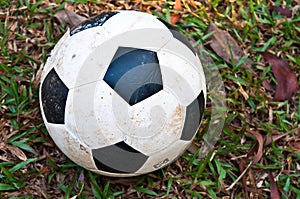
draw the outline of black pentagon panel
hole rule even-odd
[[[115,173],[133,173],[140,169],[145,162],[146,162],[149,157],[141,153],[130,146],[124,142],[120,142],[106,147],[92,150],[93,156],[94,161],[98,169],[106,172]]]
[[[196,55],[196,53],[193,47],[184,35],[179,32],[175,27],[163,20],[159,18],[158,18],[170,31],[172,33],[173,37],[180,41],[188,47],[193,53],[194,54]]]
[[[72,28],[70,32],[70,36],[71,36],[84,30],[98,26],[102,26],[107,20],[116,14],[120,13],[118,12],[109,12],[107,13],[99,14],[99,15],[92,17],[84,21],[78,25]]]
[[[179,139],[188,141],[191,140],[197,131],[199,127],[202,117],[204,110],[205,101],[203,91],[201,91],[201,92],[198,96],[191,104],[187,106],[186,110],[186,114],[185,121],[181,137],[181,138]]]
[[[158,59],[156,52],[148,50],[132,48],[124,47],[119,47],[112,60],[110,64],[104,77],[104,81],[122,97],[129,105],[133,105],[153,95],[163,89],[162,75]]]
[[[64,124],[65,108],[69,89],[67,87],[60,78],[56,72],[53,67],[47,75],[42,84],[41,93],[41,95],[42,105],[47,122],[51,123],[60,124]]]

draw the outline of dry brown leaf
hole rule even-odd
[[[247,131],[255,137],[258,142],[253,145],[251,149],[248,152],[246,157],[248,158],[253,154],[256,152],[256,154],[253,159],[252,165],[256,163],[261,159],[263,150],[263,147],[271,144],[273,139],[273,142],[275,142],[280,139],[284,137],[290,133],[286,133],[279,135],[273,135],[272,137],[268,136],[264,136],[264,138],[259,132],[255,131]]]
[[[273,142],[275,142],[280,139],[284,137],[290,133],[283,133],[285,134],[278,135],[274,135],[271,137],[267,135],[266,137],[265,135],[265,144],[266,146],[271,144],[273,140]]]
[[[256,164],[262,157],[264,144],[267,145],[271,144],[273,140],[274,142],[282,138],[287,135],[289,133],[285,133],[280,135],[275,135],[271,137],[269,136],[265,136],[263,137],[259,132],[255,131],[248,131],[249,133],[255,137],[257,141],[255,145],[251,148],[247,154],[246,159],[242,159],[241,160],[239,164],[239,169],[241,173],[245,175],[246,169],[248,169],[252,165]],[[256,194],[257,190],[255,180],[253,176],[251,180],[251,173],[249,173],[248,176],[252,182],[254,186],[254,188],[252,188],[248,187],[246,180],[246,176],[242,175],[242,182],[246,192],[248,191],[255,192]],[[254,156],[252,161],[249,163],[248,167],[246,167],[246,161],[251,155],[255,153],[256,150],[256,155]],[[274,185],[272,186],[271,193],[273,189],[275,190]],[[273,191],[275,195],[270,195],[272,196],[276,196],[276,193]],[[276,184],[275,182],[276,190],[277,188]],[[274,177],[273,180],[274,182]]]
[[[246,161],[245,159],[241,159],[239,163],[239,167],[240,173],[246,172],[245,171],[245,170],[247,167]],[[243,187],[247,187],[247,182],[246,175],[243,175],[242,177],[242,181]],[[246,195],[248,195],[247,193],[247,189],[245,189],[246,193]]]
[[[262,54],[264,58],[271,66],[273,74],[277,81],[276,89],[274,99],[274,101],[281,101],[290,99],[295,92],[296,92],[298,88],[298,84],[296,75],[292,70],[288,64],[284,61],[276,56],[272,54],[267,52],[263,52]]]
[[[257,185],[253,170],[250,168],[249,167],[248,176],[248,182],[250,186],[246,188],[249,190],[247,191],[251,191],[254,195],[255,193],[258,194],[258,192]]]
[[[300,151],[300,142],[292,142],[290,143],[295,149]]]
[[[48,166],[44,166],[40,169],[39,173],[42,174],[43,174],[49,171],[50,170]]]
[[[211,21],[210,25],[206,31],[207,34],[213,32],[215,33],[209,38],[209,44],[216,54],[229,64],[232,64],[232,57],[234,60],[234,64],[237,64],[240,60],[241,58],[245,56],[244,52],[241,48],[237,43],[234,38],[232,38],[228,32],[220,29],[212,22]],[[250,61],[247,58],[240,67],[245,70],[249,71],[254,74]]]
[[[170,21],[172,25],[176,24],[180,19],[180,14],[176,12],[177,13],[170,13]],[[181,0],[175,0],[175,5],[174,3],[173,9],[176,10],[181,11],[182,9],[182,4]]]
[[[6,145],[6,147],[9,151],[20,159],[20,160],[25,161],[27,160],[27,156],[25,154],[22,150],[15,146],[10,145]]]
[[[271,11],[276,11],[276,12],[285,16],[289,18],[292,17],[292,12],[294,11],[290,10],[289,10],[285,8],[283,8],[279,6],[270,6],[269,9]]]
[[[262,85],[267,91],[271,91],[274,92],[275,90],[274,84],[273,86],[269,81],[265,80],[262,81]]]
[[[86,19],[85,17],[81,16],[70,10],[66,9],[62,10],[59,10],[54,16],[57,18],[61,25],[65,26],[66,25],[70,28],[71,28],[79,24]]]
[[[255,137],[258,143],[258,148],[256,154],[253,158],[252,165],[256,164],[261,158],[263,153],[263,148],[264,140],[262,136],[259,132],[255,131],[249,131],[249,133]],[[248,153],[247,157],[249,155]]]
[[[277,185],[274,179],[273,175],[271,171],[268,171],[268,177],[270,185],[270,198],[273,199],[281,199],[281,197],[278,190]]]
[[[37,72],[35,78],[33,82],[34,86],[38,87],[38,86],[40,83],[40,81],[44,67],[44,64],[41,64],[40,67]]]

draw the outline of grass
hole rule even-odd
[[[191,1],[184,1],[184,8],[180,22],[176,25],[178,29],[198,43],[206,44],[209,37],[205,32],[210,20],[215,21],[218,26],[228,31],[245,50],[253,61],[256,74],[252,74],[236,65],[228,65],[207,46],[206,51],[213,59],[221,74],[225,85],[227,106],[226,123],[221,136],[214,148],[204,159],[197,159],[197,154],[187,152],[178,160],[166,168],[153,173],[134,178],[119,179],[104,177],[81,168],[66,158],[56,147],[47,132],[40,116],[38,101],[38,78],[39,70],[49,53],[65,30],[54,18],[54,14],[60,9],[66,6],[79,12],[94,15],[100,11],[113,8],[124,9],[125,7],[138,8],[143,11],[150,10],[157,15],[169,21],[172,10],[173,1],[145,2],[135,7],[135,3],[122,1],[116,3],[75,0],[64,1],[60,0],[44,1],[22,0],[0,0],[0,83],[1,87],[0,96],[1,109],[0,126],[1,131],[0,138],[0,198],[71,198],[75,196],[79,198],[220,198],[269,198],[270,184],[265,174],[272,171],[281,194],[282,198],[300,198],[300,176],[299,169],[300,155],[293,143],[299,140],[299,122],[300,116],[299,91],[290,101],[272,102],[272,92],[267,92],[261,87],[262,80],[270,80],[276,82],[269,66],[264,64],[260,52],[270,50],[284,58],[295,72],[300,84],[300,58],[299,47],[300,43],[299,14],[290,19],[268,9],[270,2],[262,0],[252,1],[224,1],[212,0],[207,4]],[[226,189],[240,176],[239,166],[242,159],[257,141],[246,131],[250,129],[258,131],[263,135],[277,135],[289,132],[287,136],[265,147],[262,159],[250,168],[245,178],[249,186],[246,190],[240,179],[231,190]],[[286,8],[293,9],[298,1],[273,1],[278,6],[284,4]],[[210,121],[208,107],[201,128],[204,132]],[[238,86],[238,82],[249,97],[245,99]],[[200,142],[201,134],[196,137],[195,143]]]

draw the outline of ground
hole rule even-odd
[[[258,0],[254,1],[232,0],[220,1],[216,0],[200,1],[172,1],[142,1],[50,0],[39,1],[33,0],[0,0],[0,81],[1,87],[0,94],[1,112],[0,121],[0,198],[217,198],[300,198],[300,114],[299,93],[300,55],[299,51],[300,41],[299,0],[273,1]],[[42,68],[49,53],[66,29],[54,15],[65,7],[85,17],[89,17],[109,10],[130,9],[151,13],[175,24],[176,28],[192,40],[195,44],[202,44],[208,60],[218,67],[226,93],[226,104],[225,125],[218,141],[208,155],[201,159],[197,158],[197,148],[211,121],[211,98],[209,97],[201,127],[192,147],[180,158],[169,166],[156,172],[134,178],[111,178],[95,174],[80,167],[69,160],[55,145],[44,126],[39,109],[38,94],[39,80]],[[222,41],[217,40],[223,36],[230,37],[228,46],[233,47],[235,41],[244,54],[241,64],[228,59],[233,56],[236,49],[232,48],[229,54],[221,55],[212,43],[222,46]],[[296,78],[295,85],[289,85],[290,76]],[[206,30],[213,24],[217,24],[212,33]],[[212,34],[216,32],[222,35],[215,40]],[[243,67],[247,55],[250,65]],[[274,85],[281,85],[282,81],[285,86],[275,89]],[[279,65],[290,69],[282,70]]]

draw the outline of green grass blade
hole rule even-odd
[[[166,195],[169,195],[171,187],[173,182],[173,178],[169,178],[168,181],[167,186],[167,190]]]
[[[102,194],[99,186],[94,176],[96,174],[93,174],[93,173],[89,171],[88,174],[88,176],[91,182],[92,187],[92,191],[94,195],[97,199],[102,199]]]
[[[2,172],[6,177],[9,182],[17,182],[18,181],[14,176],[12,173],[13,172],[11,172],[4,167],[2,166],[0,166]]]
[[[29,158],[31,159],[27,159],[26,161],[21,162],[17,164],[13,167],[10,169],[8,170],[12,173],[22,168],[26,165],[37,160],[39,158]]]
[[[132,188],[142,193],[144,193],[155,196],[159,196],[158,195],[155,191],[151,190],[150,190],[146,188],[136,186]]]
[[[16,190],[16,187],[12,185],[8,184],[0,183],[0,191],[7,191]]]

